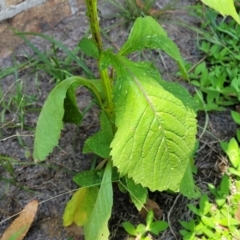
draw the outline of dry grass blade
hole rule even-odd
[[[28,231],[33,221],[37,211],[38,207],[38,201],[36,200],[34,200],[29,203],[28,203],[20,214],[19,217],[17,217],[7,229],[0,240],[7,240],[12,239],[17,240],[21,240],[24,238]]]

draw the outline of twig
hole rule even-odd
[[[179,193],[174,201],[172,206],[168,213],[167,217],[169,225],[169,228],[172,234],[175,238],[177,240],[178,239],[171,225],[170,217],[173,210],[178,200],[181,195]]]

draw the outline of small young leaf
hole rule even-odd
[[[137,236],[136,230],[134,226],[129,222],[123,222],[122,225],[125,231],[129,234],[133,236]]]
[[[146,202],[148,194],[147,188],[142,187],[140,184],[137,184],[130,178],[125,177],[126,182],[127,186],[127,189],[130,195],[132,201],[138,210],[139,211],[140,211]]]
[[[228,146],[228,148],[226,152],[231,162],[235,168],[239,168],[238,167],[240,164],[240,152],[238,144],[236,140],[234,139],[236,138],[232,138],[229,143]]]
[[[143,18],[141,17],[137,18],[135,22],[129,35],[128,39],[119,51],[119,55],[126,55],[133,52],[146,49],[144,48],[155,49],[160,49],[164,51],[172,58],[177,61],[178,65],[183,76],[187,79],[187,72],[183,61],[177,46],[175,44],[170,38],[168,38],[167,34],[164,29],[160,26],[158,22],[151,17],[148,16]]]
[[[158,221],[156,222],[152,222],[150,225],[149,231],[154,234],[157,235],[161,232],[165,231],[168,227],[168,223],[164,221]]]
[[[191,232],[194,232],[195,226],[195,222],[192,218],[189,222],[181,221],[180,222],[180,223],[183,227]]]
[[[75,223],[79,226],[84,226],[88,220],[89,217],[94,207],[97,197],[99,188],[97,187],[92,187],[88,188],[81,188],[74,193],[71,199],[67,204],[64,211],[63,218],[63,224],[65,227],[69,226],[73,223]]]
[[[136,229],[136,232],[140,234],[143,234],[147,232],[146,227],[145,225],[141,224],[139,224]]]
[[[226,153],[228,148],[228,142],[221,141],[220,144],[221,147],[224,152]]]
[[[201,198],[200,197],[199,208],[200,206],[199,213],[200,211],[202,215],[206,215],[210,210],[212,206],[213,205],[209,203],[209,200],[207,194],[203,194]]]
[[[232,218],[229,216],[229,217],[221,219],[219,222],[219,224],[221,224],[223,226],[230,227],[228,226],[235,225],[239,225],[240,223],[240,221],[236,219]]]
[[[79,47],[83,52],[89,56],[94,58],[97,59],[99,58],[99,53],[98,48],[94,40],[92,39],[86,38],[82,38],[79,43],[78,45]]]
[[[235,170],[237,169],[230,167],[229,167],[228,171],[232,174],[236,175],[236,176],[240,177],[240,169]]]
[[[87,139],[84,144],[83,153],[87,153],[92,152],[98,155],[103,158],[107,158],[109,157],[110,149],[110,145],[113,138],[113,134],[111,126],[111,123],[110,123],[106,114],[104,111],[102,111],[100,117],[100,121],[101,129],[99,132],[92,136]]]
[[[111,215],[112,207],[113,203],[113,199],[112,180],[111,182],[112,174],[112,164],[110,160],[109,160],[105,169],[105,170],[101,185],[97,198],[97,199],[91,214],[84,228],[84,233],[85,239],[89,239],[104,240],[108,239],[109,235],[108,225],[108,221]]]
[[[203,233],[203,229],[205,228],[204,224],[200,221],[195,227],[195,230],[194,231],[196,235],[201,235]]]
[[[207,226],[214,229],[216,227],[214,222],[213,219],[205,216],[202,216],[201,219],[202,222]]]
[[[215,199],[216,204],[220,207],[221,207],[225,204],[226,200],[226,198],[220,197],[219,197]]]
[[[236,123],[240,125],[240,113],[233,111],[231,111],[231,115],[233,119]]]
[[[195,69],[194,73],[197,75],[201,75],[204,71],[206,68],[206,62],[204,61],[200,63],[200,65],[199,63]]]
[[[202,229],[202,230],[205,235],[207,235],[207,237],[209,237],[211,239],[215,239],[215,235],[213,231],[206,226]]]
[[[229,195],[230,189],[231,181],[228,175],[226,174],[225,173],[221,180],[220,186],[221,194],[222,192],[221,196],[227,197]]]
[[[211,193],[216,197],[218,196],[216,187],[212,184],[208,184],[208,187]]]
[[[197,209],[194,205],[190,204],[187,205],[190,210],[194,213],[199,216],[201,216],[201,211],[200,213],[199,209]]]
[[[185,230],[180,230],[180,234],[183,236],[183,240],[195,240],[195,236],[194,232],[189,232]]]

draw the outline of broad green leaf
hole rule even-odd
[[[119,171],[122,176],[126,175],[134,180],[135,183],[139,183],[144,187],[149,187],[151,191],[159,190],[160,191],[166,190],[179,191],[181,182],[187,168],[195,146],[196,124],[195,113],[191,104],[193,102],[191,96],[184,88],[177,84],[167,83],[162,80],[156,81],[156,70],[149,68],[149,64],[143,63],[134,63],[123,57],[117,57],[111,56],[111,60],[117,72],[119,78],[116,83],[114,98],[116,109],[116,121],[117,131],[111,145],[112,149],[111,153],[114,165],[118,167]]]
[[[156,20],[149,16],[147,17],[141,17],[137,18],[134,24],[127,40],[120,50],[118,55],[126,55],[130,53],[148,48],[151,49],[159,49],[164,51],[172,58],[177,61],[178,65],[183,76],[187,79],[187,72],[178,48],[175,44],[167,35],[165,31],[159,24]]]
[[[82,38],[79,43],[78,45],[81,50],[89,56],[94,58],[97,59],[99,58],[99,53],[98,48],[94,40],[93,39],[83,38]]]
[[[108,223],[109,217],[110,219],[112,209],[113,201],[113,196],[111,176],[112,174],[112,163],[109,161],[106,166],[100,189],[98,195],[95,205],[89,218],[84,228],[84,232],[85,240],[107,240],[109,236]]]
[[[196,198],[200,196],[200,193],[196,186],[194,182],[192,171],[191,162],[190,162],[187,167],[186,171],[182,179],[180,187],[180,191],[182,194],[190,199],[192,198]]]
[[[125,181],[126,179],[127,189],[130,195],[132,201],[138,210],[139,211],[141,210],[146,202],[148,194],[148,193],[147,189],[143,187],[139,184],[136,184],[131,178],[127,178],[126,176]]]
[[[52,151],[53,147],[57,145],[63,125],[64,109],[64,101],[68,90],[74,83],[74,86],[78,85],[78,86],[82,85],[86,87],[92,91],[100,104],[101,102],[101,98],[97,90],[94,85],[94,81],[89,80],[79,77],[70,77],[60,83],[52,90],[47,99],[42,109],[38,120],[35,134],[34,145],[34,151],[33,156],[35,160],[40,161],[45,159],[48,154]]]
[[[97,187],[92,187],[88,188],[81,188],[74,193],[71,199],[67,204],[64,211],[63,218],[63,224],[65,227],[69,226],[73,223],[75,223],[79,226],[84,226],[88,220],[89,217],[94,207],[97,197],[99,188]]]
[[[240,19],[238,13],[237,13],[234,5],[234,1],[232,0],[202,0],[203,3],[214,9],[218,12],[223,15],[223,16],[228,15],[232,16],[239,25],[240,23]]]
[[[83,153],[89,153],[91,152],[96,154],[103,158],[107,158],[109,157],[110,149],[110,145],[113,138],[113,134],[111,126],[111,124],[109,121],[107,116],[104,111],[102,111],[100,117],[100,121],[101,129],[99,132],[92,136],[87,139],[84,144]]]
[[[80,123],[82,119],[82,115],[78,108],[76,98],[75,89],[76,91],[76,86],[73,85],[75,84],[72,84],[67,91],[66,96],[66,97],[64,100],[64,114],[63,121],[69,123],[73,123],[77,125],[80,124]]]

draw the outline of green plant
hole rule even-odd
[[[37,55],[37,59],[31,66],[35,67],[35,71],[43,70],[51,76],[52,76],[54,80],[58,83],[63,80],[67,78],[72,76],[75,71],[81,69],[86,76],[90,78],[95,78],[92,72],[86,65],[79,55],[80,48],[77,45],[73,50],[69,50],[64,44],[57,40],[44,34],[28,32],[16,32],[15,34],[21,38],[32,50]],[[47,52],[42,52],[29,41],[26,36],[30,35],[41,37],[52,44],[52,50]],[[57,55],[58,50],[62,51],[68,56],[64,58]]]
[[[200,198],[199,207],[189,204],[188,207],[197,217],[188,222],[180,221],[181,225],[185,228],[180,232],[184,239],[193,240],[201,238],[202,239],[240,239],[240,210],[239,206],[240,196],[239,192],[240,190],[240,167],[239,128],[237,131],[237,141],[234,137],[228,142],[220,142],[222,149],[224,150],[233,166],[227,168],[227,174],[225,173],[222,178],[218,188],[212,184],[208,184],[208,187],[211,193],[214,197],[214,202],[210,204],[207,193]],[[236,123],[240,124],[240,114],[233,111],[231,113],[232,117]]]
[[[191,83],[199,89],[199,93],[195,95],[195,99],[198,104],[199,110],[205,110],[209,111],[214,110],[223,110],[225,106],[234,105],[240,100],[240,73],[238,69],[240,57],[240,52],[238,47],[236,47],[239,41],[240,25],[233,20],[225,17],[221,17],[213,10],[209,8],[203,8],[199,3],[194,9],[195,15],[197,15],[201,21],[201,29],[193,28],[199,35],[198,46],[199,50],[203,53],[204,57],[200,63],[194,68],[191,64],[187,64],[187,69],[194,69],[189,75]],[[205,103],[205,107],[203,104],[203,99]]]
[[[111,213],[113,198],[112,182],[117,182],[128,191],[133,202],[139,211],[147,200],[147,187],[152,191],[159,191],[168,190],[181,193],[190,198],[197,197],[199,194],[194,184],[191,167],[192,165],[191,158],[195,147],[196,123],[193,100],[188,92],[180,85],[162,80],[160,75],[154,66],[147,62],[134,62],[127,59],[128,54],[145,49],[160,49],[164,51],[177,62],[184,77],[188,77],[178,49],[174,43],[168,38],[166,33],[152,17],[137,18],[130,33],[129,37],[117,54],[110,49],[104,50],[100,33],[97,12],[97,0],[86,0],[87,8],[93,39],[83,38],[79,44],[80,49],[89,56],[97,60],[100,75],[100,79],[89,79],[73,76],[59,83],[50,93],[44,105],[38,120],[35,136],[34,147],[34,160],[43,161],[57,144],[64,122],[80,124],[83,117],[77,106],[75,91],[78,86],[84,86],[92,93],[94,100],[100,111],[100,129],[97,133],[86,140],[83,150],[84,153],[94,152],[98,157],[99,161],[98,165],[94,162],[91,170],[78,173],[73,179],[81,188],[76,191],[66,207],[63,218],[65,227],[75,223],[80,226],[84,226],[85,239],[107,239],[109,235],[108,223]]]
[[[133,239],[146,240],[151,240],[151,238],[147,236],[148,233],[155,234],[153,235],[158,235],[159,233],[164,231],[167,229],[168,225],[166,222],[162,221],[154,221],[154,214],[152,210],[150,210],[147,215],[146,220],[146,225],[142,224],[140,224],[135,228],[130,222],[126,222],[122,223],[122,225],[126,232],[132,236],[136,237]]]
[[[238,191],[240,191],[240,149],[239,145],[240,141],[240,130],[238,129],[237,128],[236,134],[236,138],[237,139],[233,138],[228,142],[221,142],[221,146],[223,150],[227,155],[232,165],[232,166],[228,168],[228,171],[229,173],[234,175],[236,179],[235,180],[235,184]],[[233,119],[236,123],[240,125],[240,115],[238,112],[232,111],[231,110],[231,115]]]
[[[11,158],[0,155],[0,166],[10,175],[10,179],[9,180],[13,182],[15,182],[14,168],[12,163],[16,161],[16,160]],[[3,180],[8,181],[8,179],[1,177],[0,176],[0,180]]]
[[[0,118],[1,116],[0,122],[2,126],[0,126],[0,130],[4,127],[8,126],[15,127],[20,126],[22,130],[23,129],[25,125],[25,116],[27,109],[31,109],[34,104],[36,100],[36,96],[27,94],[22,80],[17,80],[16,80],[5,93],[1,92],[1,88],[0,91],[0,105],[1,103]],[[9,120],[8,121],[5,117],[7,111],[13,114],[13,119]],[[14,89],[15,87],[14,93],[9,94],[10,89],[14,86]],[[16,125],[15,121],[17,121]],[[8,95],[7,97],[5,96]],[[17,79],[17,75],[16,78]]]
[[[239,210],[239,206],[238,202],[240,199],[240,193],[234,193],[230,194],[230,187],[232,184],[229,176],[225,174],[222,179],[219,188],[215,188],[213,185],[209,184],[209,188],[211,192],[215,198],[215,203],[210,203],[207,193],[200,197],[199,208],[192,204],[188,204],[188,208],[196,215],[196,219],[188,222],[180,221],[180,223],[184,228],[184,230],[180,230],[180,234],[182,235],[184,240],[207,239],[211,240],[220,239],[228,239],[230,240],[240,236],[240,229],[239,231],[240,223],[240,218],[236,219],[236,214]]]

